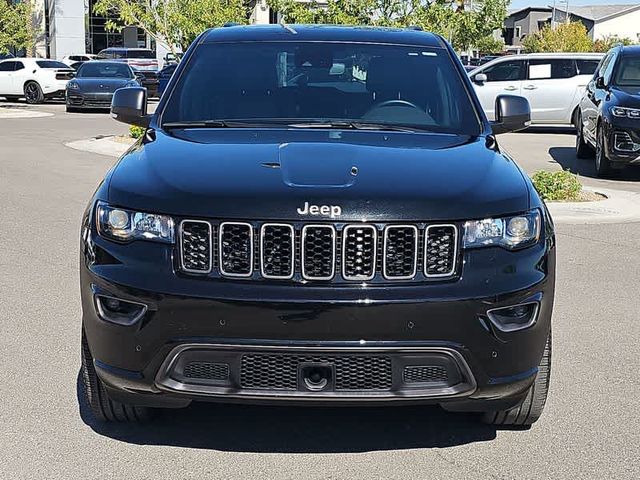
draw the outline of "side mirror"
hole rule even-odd
[[[596,78],[596,80],[595,85],[597,89],[606,89],[607,87],[605,83],[604,77],[600,76]]]
[[[495,121],[491,123],[494,135],[522,130],[526,128],[530,125],[531,121],[530,105],[527,99],[521,96],[505,95],[500,95],[496,98],[495,109]]]
[[[482,85],[486,82],[487,82],[488,78],[486,74],[482,73],[479,73],[473,76],[473,82],[477,84]]]
[[[114,119],[121,122],[146,128],[149,126],[151,116],[147,114],[147,92],[146,88],[140,87],[130,87],[128,88],[122,88],[115,91],[112,99],[111,110],[111,114]]]

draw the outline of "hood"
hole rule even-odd
[[[640,108],[640,86],[632,87],[621,87],[617,86],[611,88],[611,93],[615,98],[615,104],[622,107]]]
[[[217,129],[176,131],[169,135],[157,130],[155,140],[137,146],[125,155],[114,169],[109,180],[108,201],[112,204],[134,209],[183,216],[236,219],[324,220],[340,206],[340,219],[376,221],[393,220],[458,220],[519,212],[529,209],[529,191],[521,172],[509,158],[488,148],[484,138],[452,135],[350,131]]]
[[[98,93],[113,93],[115,90],[123,87],[135,79],[127,78],[75,78],[80,87],[80,91]]]

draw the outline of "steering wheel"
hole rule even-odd
[[[420,107],[411,102],[405,100],[395,99],[383,101],[372,106],[365,114],[365,116],[374,110],[385,107],[392,106],[408,106],[420,111],[424,111]]]

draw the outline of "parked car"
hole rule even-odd
[[[163,93],[169,81],[176,69],[177,65],[176,63],[171,63],[173,64],[168,64],[159,71],[158,78],[159,82],[158,89],[158,96],[162,96]]]
[[[126,63],[136,72],[140,72],[144,77],[141,84],[147,89],[149,98],[158,96],[158,62],[156,58],[156,54],[152,50],[140,48],[114,48],[106,48],[98,53],[98,59],[102,59],[118,61]]]
[[[84,62],[97,59],[97,55],[92,54],[88,54],[74,54],[63,57],[62,62],[69,66],[73,66],[73,64],[80,62]]]
[[[498,96],[498,121],[490,125],[452,48],[441,36],[411,29],[263,25],[213,28],[200,35],[184,56],[154,114],[147,114],[146,89],[137,87],[115,90],[111,112],[114,119],[147,129],[145,134],[106,175],[85,210],[81,230],[82,372],[85,399],[98,420],[134,421],[150,416],[150,407],[182,407],[197,400],[291,403],[439,404],[452,411],[483,412],[485,422],[500,425],[530,425],[541,416],[549,386],[555,267],[555,240],[552,219],[527,175],[497,146],[495,135],[527,127],[530,112],[526,98]]]
[[[595,168],[598,176],[605,176],[613,170],[640,163],[640,46],[621,46],[609,51],[589,82],[580,103],[576,123],[576,153],[579,158],[595,157]]]
[[[85,108],[110,108],[113,94],[118,88],[135,87],[140,87],[139,79],[128,65],[118,62],[98,61],[85,62],[77,72],[76,77],[68,82],[66,88],[66,112],[74,111]]]
[[[23,96],[29,104],[41,103],[47,99],[57,97],[63,97],[67,81],[71,78],[74,72],[71,68],[63,63],[54,60],[35,58],[14,58],[0,61],[0,96],[13,101]]]
[[[494,109],[496,97],[501,94],[521,95],[528,99],[531,106],[531,124],[555,124],[570,125],[574,124],[577,107],[586,85],[596,69],[603,55],[596,53],[567,53],[565,54],[540,54],[514,55],[497,58],[471,72],[470,75],[484,111],[490,119],[494,119]]]

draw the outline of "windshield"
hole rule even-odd
[[[40,60],[36,61],[36,63],[40,68],[47,69],[60,68],[69,69],[69,66],[61,62],[49,60]]]
[[[614,84],[620,86],[640,86],[640,56],[623,56],[617,68]]]
[[[77,74],[77,78],[133,78],[133,75],[129,67],[123,63],[104,63],[96,61],[97,62],[88,62],[83,64],[80,68]]]
[[[478,135],[480,124],[462,80],[446,50],[424,47],[347,43],[273,42],[243,42],[203,44],[194,52],[168,100],[162,115],[163,123],[192,123],[216,120],[255,120],[290,123],[365,122],[387,125],[409,126],[436,132]]]
[[[155,53],[150,50],[139,50],[133,49],[131,50],[127,50],[122,56],[116,58],[120,58],[143,59],[155,59],[156,57]]]

